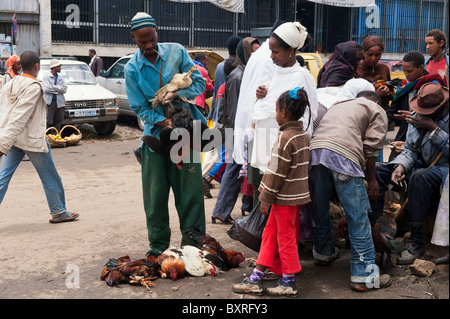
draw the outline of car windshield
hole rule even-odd
[[[63,64],[59,75],[65,79],[68,85],[77,85],[81,84],[90,85],[96,85],[97,82],[92,72],[87,65],[79,64],[75,65],[67,64]],[[41,70],[38,77],[39,80],[42,80],[43,76],[49,74],[50,70],[49,65],[41,65]]]

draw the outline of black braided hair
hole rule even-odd
[[[278,100],[279,109],[281,110],[284,109],[289,114],[290,118],[294,120],[298,120],[305,114],[306,108],[310,108],[310,104],[308,98],[307,92],[302,88],[297,91],[297,95],[298,99],[291,98],[289,94],[290,90],[287,91],[281,94]],[[309,113],[308,125],[305,131],[308,129],[311,121],[311,109]]]

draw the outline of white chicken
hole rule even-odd
[[[156,91],[155,96],[165,93],[174,92],[188,87],[192,85],[192,81],[191,74],[198,68],[194,65],[188,72],[184,73],[175,74],[170,82]],[[152,103],[152,107],[154,108],[161,104],[159,100],[155,98]],[[195,103],[195,101],[190,101],[183,97],[180,97],[181,100],[188,103]]]
[[[199,277],[204,276],[206,272],[204,263],[202,258],[202,254],[203,254],[201,250],[193,246],[186,245],[179,249],[181,252],[181,258],[185,263],[186,272],[193,276]]]

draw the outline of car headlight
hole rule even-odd
[[[104,100],[104,107],[112,107],[116,106],[116,99],[112,99],[108,100]]]

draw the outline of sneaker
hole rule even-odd
[[[289,284],[285,283],[282,279],[280,279],[275,287],[269,288],[266,289],[266,293],[271,296],[297,296],[298,292],[297,287],[295,281],[293,281]]]
[[[251,282],[247,276],[241,283],[235,284],[232,286],[232,290],[237,293],[244,294],[253,294],[262,295],[265,293],[264,292],[261,281]]]
[[[369,286],[368,287],[366,283],[360,283],[352,282],[351,285],[351,289],[360,292],[364,292],[368,290],[375,289],[386,288],[390,286],[392,282],[392,280],[391,276],[387,274],[383,274],[380,278],[380,281],[378,287],[373,284]]]

